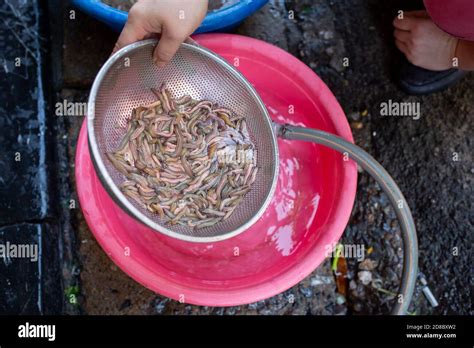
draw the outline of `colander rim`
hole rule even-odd
[[[268,144],[274,149],[273,154],[274,167],[272,175],[272,183],[270,188],[260,207],[252,217],[235,229],[222,235],[197,237],[183,234],[173,231],[160,224],[155,222],[136,208],[122,192],[110,176],[102,159],[94,131],[95,107],[96,98],[102,82],[109,70],[119,59],[133,51],[144,47],[148,45],[156,45],[159,40],[155,39],[147,39],[126,46],[111,55],[101,68],[95,78],[89,95],[87,109],[87,127],[88,143],[91,154],[91,158],[100,180],[105,189],[124,211],[137,220],[146,226],[150,227],[154,232],[163,234],[169,237],[189,242],[202,243],[210,243],[222,241],[236,236],[245,231],[255,223],[263,214],[268,207],[276,190],[277,182],[279,171],[279,156],[277,138],[275,130],[267,109],[257,92],[248,80],[222,57],[200,45],[191,43],[182,43],[181,47],[195,51],[204,55],[220,64],[225,68],[245,86],[254,99],[264,116],[264,120],[270,130],[271,138]]]

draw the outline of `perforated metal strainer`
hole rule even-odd
[[[114,54],[105,64],[96,77],[89,97],[88,114],[88,138],[94,164],[103,185],[115,201],[127,212],[136,219],[155,230],[175,238],[193,242],[214,242],[232,237],[247,229],[261,216],[270,202],[275,189],[278,172],[278,156],[276,136],[266,109],[259,97],[247,80],[220,57],[198,45],[184,43],[170,63],[163,68],[158,68],[150,59],[157,40],[145,40],[126,47]],[[163,220],[123,194],[118,187],[126,178],[116,170],[105,154],[116,149],[126,130],[125,126],[133,108],[153,102],[157,99],[150,89],[159,87],[164,81],[174,97],[179,97],[187,94],[198,100],[206,99],[232,110],[239,115],[245,115],[251,139],[256,146],[258,173],[251,190],[229,218],[211,227],[198,229],[177,225],[169,226]]]
[[[362,149],[336,136],[319,130],[272,123],[263,103],[249,82],[221,57],[198,45],[184,43],[170,63],[164,68],[155,67],[151,59],[157,40],[145,40],[126,47],[114,54],[104,65],[95,79],[89,98],[87,127],[91,157],[99,177],[111,197],[128,213],[139,221],[159,232],[172,237],[192,242],[215,242],[235,236],[250,227],[263,213],[269,204],[276,187],[279,163],[277,144],[277,136],[287,139],[302,140],[324,145],[345,154],[368,172],[379,184],[391,202],[400,224],[404,245],[404,267],[399,293],[403,301],[397,301],[391,313],[404,314],[409,306],[416,281],[418,253],[416,231],[410,209],[401,191],[387,172],[378,162]],[[256,180],[251,189],[229,219],[207,228],[193,229],[178,225],[169,226],[156,215],[128,198],[120,191],[119,186],[125,179],[106,158],[106,153],[114,151],[124,135],[126,122],[133,108],[153,102],[156,98],[150,89],[160,86],[165,81],[174,98],[188,94],[197,100],[206,99],[232,110],[237,114],[246,116],[249,133],[257,151],[257,165],[259,169]]]

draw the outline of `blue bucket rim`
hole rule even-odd
[[[270,0],[239,0],[239,1],[224,8],[214,11],[209,12],[201,24],[195,32],[195,34],[223,29],[236,25],[265,5]],[[72,2],[76,7],[94,17],[108,24],[119,31],[128,18],[128,12],[113,7],[104,3],[100,0],[73,0]]]

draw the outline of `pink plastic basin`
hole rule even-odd
[[[249,229],[236,237],[223,241],[209,244],[191,243],[173,239],[147,228],[122,211],[112,200],[101,185],[91,162],[87,141],[87,131],[84,122],[78,140],[76,158],[76,172],[77,188],[81,206],[89,227],[104,250],[121,269],[144,286],[162,295],[188,303],[211,306],[229,306],[255,302],[275,295],[293,286],[310,274],[325,259],[329,247],[338,241],[348,221],[355,198],[357,173],[356,166],[352,161],[343,161],[341,154],[321,146],[297,141],[279,140],[280,172],[276,193],[262,218]],[[197,42],[221,55],[240,70],[260,94],[272,117],[276,122],[296,124],[321,129],[341,136],[352,142],[351,131],[340,105],[325,84],[304,64],[283,50],[261,41],[241,36],[226,34],[204,34],[194,37]]]

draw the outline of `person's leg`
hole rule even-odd
[[[404,53],[408,62],[404,62],[400,70],[399,83],[401,88],[406,92],[410,94],[427,94],[442,90],[452,85],[466,74],[463,70],[458,69],[459,60],[455,58],[459,39],[441,30],[432,20],[426,11],[405,12],[402,19],[396,17],[393,23],[395,27],[394,33],[396,46]]]

